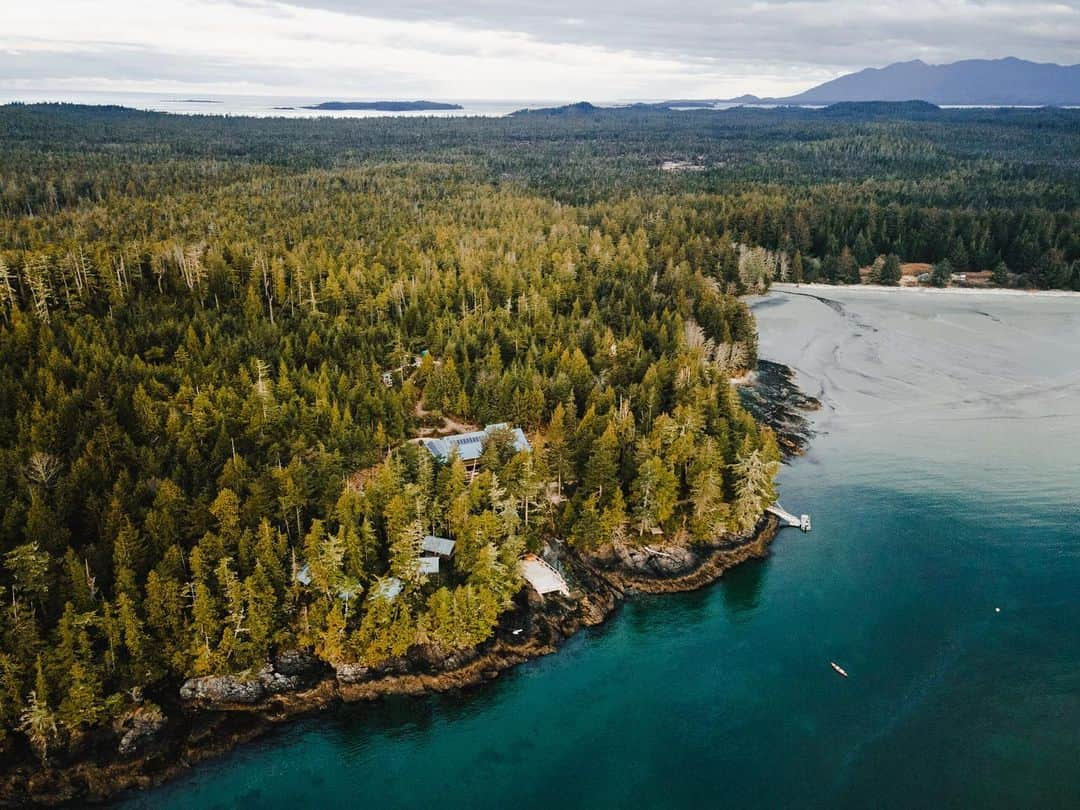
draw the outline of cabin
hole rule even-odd
[[[449,559],[453,556],[456,542],[450,539],[431,535],[428,535],[423,538],[421,549],[422,555],[426,557],[433,557]]]
[[[440,571],[441,560],[450,560],[454,554],[455,542],[451,539],[427,534],[422,540],[419,561],[419,573],[426,575],[438,575]]]
[[[475,474],[486,442],[494,432],[511,429],[516,452],[531,451],[531,446],[523,431],[519,427],[510,428],[507,423],[497,423],[486,426],[483,430],[437,438],[425,438],[421,440],[424,446],[438,462],[448,463],[455,451],[471,475]]]
[[[440,558],[436,556],[421,556],[418,560],[419,567],[418,568],[419,573],[423,575],[438,575],[440,572]]]

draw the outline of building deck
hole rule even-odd
[[[521,561],[521,571],[523,576],[532,587],[541,595],[554,592],[558,592],[569,597],[570,592],[569,587],[562,575],[542,559],[531,554],[527,554]]]

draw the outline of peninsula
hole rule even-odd
[[[0,383],[4,414],[38,414],[10,423],[0,448],[0,492],[6,493],[0,579],[7,595],[0,616],[0,802],[98,799],[121,788],[153,783],[288,716],[344,700],[464,686],[555,647],[578,627],[602,621],[628,591],[698,588],[741,560],[763,554],[777,522],[764,513],[774,502],[783,443],[765,418],[754,418],[731,383],[756,366],[757,329],[741,294],[763,286],[736,244],[705,222],[679,227],[623,200],[567,204],[468,167],[441,163],[443,143],[421,138],[426,158],[404,162],[356,161],[358,143],[415,144],[431,122],[189,118],[128,111],[27,105],[4,108],[0,154],[25,149],[24,128],[81,117],[112,125],[57,128],[61,145],[48,140],[1,200],[0,357],[10,358]],[[96,208],[66,202],[83,187],[60,182],[40,206],[31,173],[86,160],[95,150],[103,184],[119,183],[106,229]],[[71,216],[87,238],[70,245],[51,236]],[[360,124],[363,132],[330,156],[326,141]],[[124,132],[155,147],[114,146]],[[133,154],[150,154],[153,168],[131,168]],[[206,154],[217,155],[223,168],[206,173]],[[162,192],[161,174],[179,178]]]
[[[361,110],[395,112],[460,110],[464,109],[461,105],[453,103],[418,100],[416,101],[373,101],[369,102],[357,101],[328,101],[313,105],[304,105],[303,109],[334,111]]]
[[[191,678],[128,712],[110,733],[101,732],[37,770],[24,765],[0,774],[0,800],[54,804],[80,799],[99,801],[125,790],[156,785],[296,717],[350,703],[475,687],[524,662],[553,653],[577,631],[603,623],[632,595],[688,592],[713,584],[734,566],[766,556],[779,530],[787,524],[777,506],[769,506],[743,530],[722,532],[711,540],[694,542],[653,529],[645,542],[630,535],[589,549],[549,540],[540,555],[526,553],[520,562],[521,577],[489,633],[449,643],[449,637],[408,644],[379,661],[328,662],[325,647],[289,646],[275,650],[263,666],[239,673]],[[817,400],[798,391],[787,367],[763,361],[760,373],[747,373],[737,386],[746,409],[774,431],[785,458],[802,453],[812,434],[805,413],[821,408]],[[479,477],[477,492],[490,485],[489,465],[498,447],[530,454],[534,451],[521,430],[493,424],[482,431],[423,440],[401,447],[414,463],[430,454],[446,473]],[[454,568],[468,563],[454,558],[476,552],[466,543],[428,535],[418,547],[421,577],[452,582]],[[379,580],[371,592],[380,611],[403,611],[409,584],[394,575]],[[293,588],[322,588],[325,574],[316,560],[292,571]],[[355,477],[351,485],[362,491],[395,464],[391,463]],[[355,594],[341,581],[335,597],[346,605]]]

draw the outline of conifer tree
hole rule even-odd
[[[555,406],[547,430],[545,438],[545,448],[548,466],[556,481],[558,495],[561,497],[564,483],[571,480],[573,475],[572,456],[569,445],[570,433],[566,411],[563,405],[560,401]]]
[[[888,286],[895,286],[900,283],[902,276],[902,271],[899,257],[891,253],[886,256],[880,272],[879,283]]]
[[[635,505],[634,516],[639,537],[659,527],[671,517],[678,494],[676,477],[660,457],[652,456],[643,462],[633,486],[632,497]]]
[[[30,692],[26,702],[26,707],[20,718],[19,730],[25,734],[31,746],[37,754],[43,765],[47,762],[49,750],[57,740],[58,728],[55,715],[49,707],[48,700],[48,689],[39,655],[36,664],[35,688]]]

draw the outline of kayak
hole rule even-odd
[[[846,678],[848,677],[848,673],[842,668],[834,662],[830,662],[830,666],[840,675]]]

